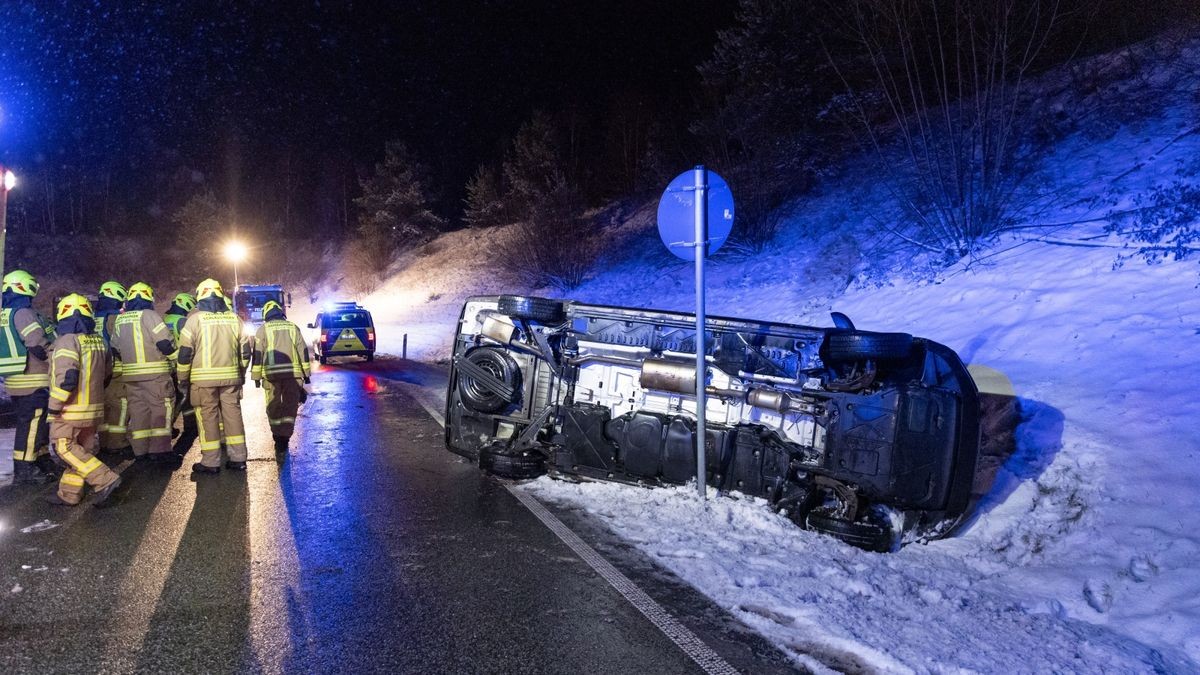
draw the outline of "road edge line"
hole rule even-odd
[[[515,485],[505,483],[506,489],[541,522],[615,590],[703,670],[711,675],[736,675],[740,672],[678,620],[580,537],[533,496],[525,492]],[[445,420],[441,414],[415,394],[411,396],[440,426],[445,427]]]

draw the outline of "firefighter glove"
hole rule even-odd
[[[300,391],[298,396],[300,403],[304,403],[307,401],[309,394],[303,387]]]
[[[41,361],[45,361],[48,360],[48,355],[44,346],[40,345],[27,348],[28,353]]]
[[[254,383],[256,388],[261,388],[262,384],[261,380],[255,378]]]

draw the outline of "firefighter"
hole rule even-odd
[[[195,309],[196,305],[196,301],[194,297],[187,293],[179,293],[173,299],[172,304],[164,314],[163,318],[167,326],[171,329],[174,340],[178,341],[180,332],[183,326],[184,321],[189,313]]]
[[[129,412],[128,431],[135,460],[147,459],[156,463],[175,459],[171,446],[171,436],[176,390],[171,373],[173,367],[169,358],[175,355],[176,348],[170,330],[154,309],[153,289],[147,284],[138,281],[129,287],[123,313],[116,320],[111,339],[113,356],[123,379]]]
[[[245,470],[247,453],[244,428],[240,405],[242,384],[250,355],[250,346],[243,336],[242,320],[228,310],[220,283],[212,279],[205,279],[197,288],[197,310],[188,317],[180,334],[177,371],[181,393],[188,396],[196,412],[201,450],[201,462],[193,464],[193,471],[214,474],[220,472],[222,443],[228,456],[224,467],[233,470]]]
[[[310,356],[307,344],[298,327],[286,319],[282,305],[271,299],[263,305],[263,323],[259,328],[254,339],[251,375],[256,387],[265,387],[268,419],[277,452],[286,452],[293,431],[298,408],[308,397],[303,385],[310,383]]]
[[[177,395],[175,401],[175,415],[182,418],[182,429],[173,446],[174,453],[181,457],[188,452],[198,436],[194,410],[190,402],[187,398]],[[179,293],[174,298],[172,304],[163,317],[173,336],[174,340],[177,346],[186,317],[196,308],[196,302],[193,296],[187,293]],[[178,379],[173,369],[171,377],[178,392]]]
[[[120,370],[115,370],[111,379],[105,387],[104,405],[105,413],[103,422],[100,426],[100,451],[104,453],[125,454],[131,450],[127,437],[128,407],[124,383]],[[95,311],[96,332],[102,337],[106,345],[111,345],[111,339],[116,320],[127,297],[127,289],[119,283],[111,280],[102,284],[99,290]]]
[[[52,481],[58,472],[46,451],[49,440],[47,422],[49,386],[49,371],[48,350],[52,336],[46,322],[31,306],[39,287],[33,276],[22,270],[14,270],[2,278],[2,309],[0,315],[0,372],[12,401],[16,426],[13,451],[14,465],[14,482],[40,484]]]
[[[50,426],[51,452],[65,467],[56,494],[46,498],[50,503],[75,506],[82,500],[85,484],[90,485],[96,493],[93,502],[96,507],[106,506],[121,481],[121,477],[93,454],[96,446],[98,426],[103,422],[105,381],[112,373],[113,362],[103,338],[96,333],[93,309],[86,297],[71,293],[59,302],[56,314],[58,321],[58,338],[53,342],[50,372]]]

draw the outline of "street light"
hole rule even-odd
[[[227,261],[233,264],[234,272],[234,284],[235,292],[238,285],[238,276],[237,267],[239,263],[244,261],[248,256],[248,250],[244,243],[237,240],[230,240],[224,246],[224,255]]]
[[[14,188],[16,184],[16,176],[12,171],[0,166],[0,172],[3,176],[2,184],[0,184],[0,275],[3,275],[4,265],[4,254],[6,243],[6,224],[7,196],[8,192]]]

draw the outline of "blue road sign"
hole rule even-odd
[[[685,260],[694,260],[696,248],[695,241],[696,218],[694,194],[695,190],[695,170],[688,170],[676,177],[665,190],[660,201],[657,214],[659,234],[663,242],[674,255]],[[734,202],[731,190],[725,180],[715,172],[706,171],[708,185],[707,196],[708,231],[706,253],[711,255],[721,248],[730,235],[734,219]]]

